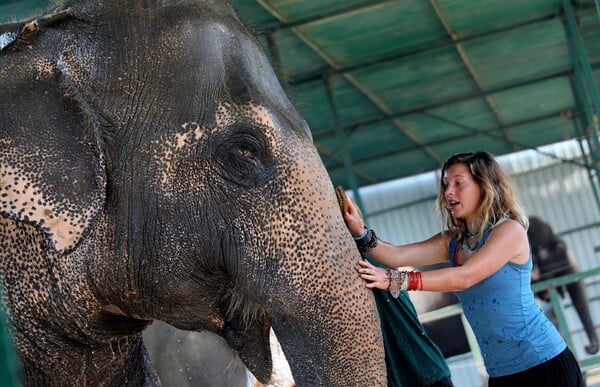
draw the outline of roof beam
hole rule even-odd
[[[486,92],[477,91],[477,92],[453,96],[450,98],[419,106],[414,106],[397,112],[391,115],[385,115],[380,118],[344,126],[344,130],[353,132],[367,126],[396,119],[408,114],[421,113],[427,110],[443,106],[449,103],[454,103],[476,98],[485,98],[490,94],[506,91],[520,87],[529,85],[554,78],[564,76],[570,76],[572,73],[572,68],[570,66],[545,75],[536,77],[522,81],[518,84],[505,85],[490,89]],[[331,135],[335,132],[332,130],[320,132],[320,134],[314,138],[320,138]],[[600,62],[594,66],[600,68]]]
[[[382,99],[373,93],[364,85],[351,74],[347,73],[343,75],[347,79],[360,91],[368,98],[387,116],[392,116],[393,112]],[[427,146],[424,141],[420,138],[411,130],[401,123],[401,121],[397,119],[392,120],[393,125],[416,143],[422,145],[423,149],[431,158],[437,162],[441,161],[441,158],[432,148]]]
[[[336,152],[319,144],[315,144],[316,147],[320,154],[328,157],[338,162],[340,164],[333,164],[335,165],[344,164],[344,160],[342,157],[338,156]],[[375,183],[379,181],[377,178],[369,174],[360,168],[353,166],[352,170],[353,170],[356,175],[361,177],[371,183]],[[329,169],[329,166],[326,167]]]
[[[432,146],[450,141],[462,140],[474,135],[484,135],[496,140],[500,137],[493,132],[495,132],[541,121],[558,116],[571,118],[581,115],[582,112],[570,110],[555,112],[516,122],[512,124],[501,127],[497,126],[482,130],[475,129],[461,123],[452,121],[429,113],[424,112],[420,113],[431,118],[460,127],[469,132],[461,135],[428,142],[428,146]],[[380,159],[391,156],[400,152],[422,149],[422,146],[418,145],[400,150],[383,152],[375,156],[356,158],[355,161],[360,162],[370,161]],[[518,142],[514,142],[518,150],[523,150],[528,149],[537,150],[536,148]],[[339,168],[341,165],[334,165],[327,168]],[[335,150],[330,151],[335,153]]]
[[[383,63],[441,48],[452,46],[456,44],[468,42],[472,40],[481,38],[542,21],[554,19],[560,15],[558,7],[556,11],[549,14],[540,15],[539,17],[499,28],[460,39],[450,39],[450,36],[447,41],[433,44],[429,44],[406,51],[385,56],[375,59],[365,61],[348,66],[343,66],[337,63],[320,48],[318,44],[305,34],[299,32],[304,25],[308,23],[298,25],[291,27],[285,27],[281,29],[289,29],[293,32],[319,55],[324,60],[334,68],[327,71],[330,75],[350,72],[381,63]],[[307,79],[294,80],[295,83],[299,84],[306,82],[315,80],[315,76]],[[269,33],[274,33],[275,30]]]
[[[379,5],[387,3],[397,2],[400,0],[375,0],[365,1],[364,5],[358,7],[352,6],[345,7],[340,10],[339,9],[321,14],[317,17],[300,19],[296,21],[292,21],[286,20],[285,16],[275,7],[271,4],[269,0],[256,0],[262,7],[270,13],[283,25],[282,28],[291,28],[299,26],[314,24],[325,20],[330,21],[340,17],[344,17]]]
[[[439,0],[430,0],[430,3],[442,25],[443,25],[451,40],[455,42],[454,47],[480,93],[483,94],[484,88],[480,80],[479,75],[470,60],[466,52],[462,43],[456,43],[457,35],[451,29],[446,17],[437,2]],[[490,95],[486,95],[484,99],[488,107],[494,116],[496,121],[500,127],[504,127],[504,121],[500,112],[494,100]],[[505,138],[508,143],[513,144],[513,151],[517,150],[512,139],[507,131],[503,130]]]

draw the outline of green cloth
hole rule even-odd
[[[388,383],[388,387],[423,387],[428,386],[437,381],[450,376],[450,371],[441,351],[426,333],[407,292],[403,290],[396,300],[386,291],[375,289],[373,291],[380,318],[384,344]],[[382,267],[381,265],[369,259],[372,264]]]
[[[23,385],[20,379],[20,365],[15,349],[14,351],[12,340],[9,331],[7,317],[5,314],[4,308],[0,305],[0,386],[4,386],[19,387]]]

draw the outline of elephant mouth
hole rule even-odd
[[[139,333],[149,326],[153,321],[134,317],[127,316],[116,306],[110,305],[110,306],[103,308],[90,323],[89,327],[95,331],[95,336],[107,339],[111,339],[115,337],[124,337]]]
[[[265,384],[269,382],[273,369],[270,342],[270,336],[271,322],[269,316],[263,311],[255,318],[249,318],[245,315],[228,313],[223,315],[232,315],[225,320],[222,329],[219,333],[225,340],[230,347],[236,352],[244,364],[258,380]]]

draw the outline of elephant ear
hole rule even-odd
[[[61,253],[66,253],[74,249],[89,229],[93,220],[105,201],[105,187],[106,183],[104,161],[98,140],[99,120],[76,85],[65,66],[60,65],[62,53],[50,43],[36,42],[39,24],[32,24],[18,29],[10,26],[0,31],[0,88],[0,183],[0,216],[31,224],[43,232],[48,245]],[[25,42],[29,49],[17,47]],[[46,39],[45,42],[56,42],[56,39]]]

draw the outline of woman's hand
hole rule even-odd
[[[357,237],[361,235],[364,231],[364,224],[361,216],[357,206],[353,202],[349,197],[348,200],[348,212],[345,212],[343,215],[344,220],[348,229],[352,235],[352,236]]]
[[[362,279],[366,281],[365,286],[370,289],[374,288],[378,288],[384,290],[389,290],[390,280],[387,270],[383,268],[377,267],[373,265],[366,260],[361,260],[357,262],[361,266],[358,270],[359,275]]]

